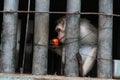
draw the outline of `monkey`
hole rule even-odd
[[[82,62],[83,76],[86,76],[87,74],[92,68],[96,58],[97,50],[97,28],[91,24],[89,20],[85,19],[81,19],[80,22],[80,47],[79,52],[82,58]],[[58,34],[57,38],[58,38],[60,42],[64,44],[65,42],[65,38],[66,22],[66,18],[65,16],[57,20],[57,22],[55,30]],[[58,53],[56,54],[62,55],[62,53]]]

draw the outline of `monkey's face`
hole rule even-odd
[[[57,38],[59,39],[61,43],[64,43],[65,41],[65,25],[63,24],[59,24],[57,25],[55,30],[56,30],[58,34]]]

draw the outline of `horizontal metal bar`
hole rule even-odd
[[[118,14],[105,13],[91,12],[78,12],[80,11],[72,12],[63,12],[49,11],[50,12],[42,11],[0,11],[0,13],[42,13],[55,14],[74,14],[79,15],[77,14],[86,15],[100,15],[111,16],[120,17],[120,15]]]

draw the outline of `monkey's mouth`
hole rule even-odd
[[[61,41],[59,42],[64,43],[65,41],[65,37],[64,36],[58,39]]]

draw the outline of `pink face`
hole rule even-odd
[[[61,43],[64,43],[65,41],[65,26],[61,24],[59,24],[57,25],[55,30],[56,30],[58,34],[57,38],[59,39]]]

